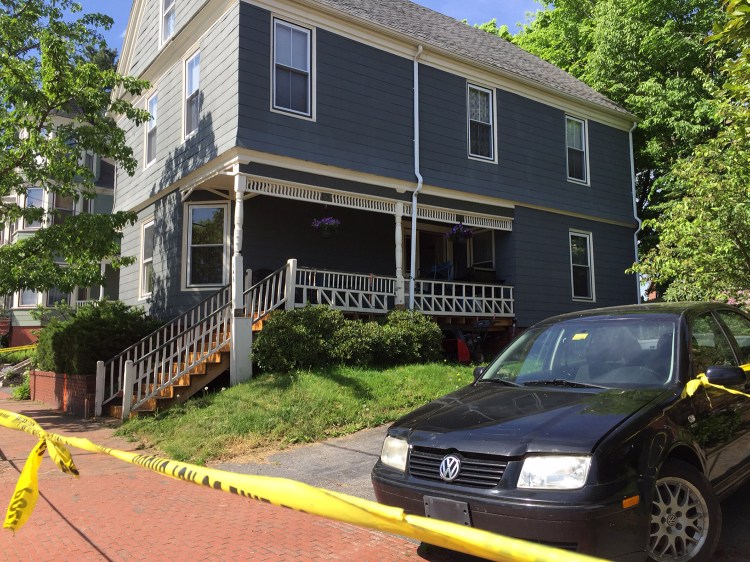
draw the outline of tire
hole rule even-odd
[[[665,463],[661,470],[654,487],[651,508],[651,517],[647,547],[650,560],[658,562],[708,562],[717,546],[721,533],[721,511],[719,503],[707,479],[691,465],[671,459]]]

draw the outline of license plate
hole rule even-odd
[[[468,503],[428,496],[424,496],[425,516],[427,517],[455,523],[466,526],[471,526],[471,518]]]

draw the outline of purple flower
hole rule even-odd
[[[333,217],[326,217],[318,219],[313,219],[311,226],[314,230],[323,231],[330,231],[337,230],[341,223],[340,220]]]
[[[458,239],[467,239],[473,237],[473,231],[461,223],[458,223],[451,228],[445,235],[446,238],[451,240]]]

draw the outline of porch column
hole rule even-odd
[[[403,246],[402,223],[403,209],[404,207],[402,202],[397,202],[395,206],[395,253],[396,275],[395,300],[395,305],[398,310],[405,307],[405,292],[403,272]]]
[[[232,301],[232,313],[230,343],[230,384],[234,385],[252,377],[252,363],[250,357],[252,338],[252,319],[244,316],[244,268],[242,252],[242,248],[244,217],[244,195],[247,189],[247,177],[237,172],[234,178],[234,187],[235,203],[233,241],[231,297]]]

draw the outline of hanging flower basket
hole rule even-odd
[[[325,238],[330,237],[333,233],[337,232],[341,224],[340,220],[333,217],[325,217],[318,219],[312,219],[311,227],[318,232]]]
[[[473,231],[461,223],[458,223],[451,228],[444,236],[449,240],[461,242],[465,241],[473,236]]]

